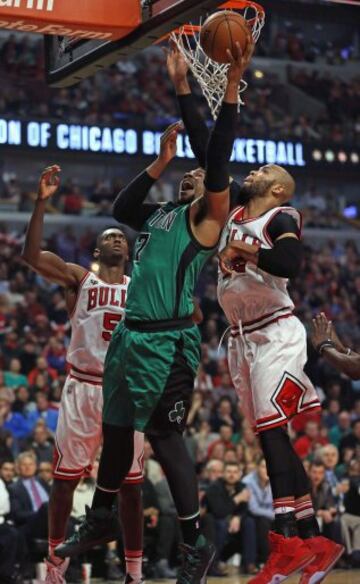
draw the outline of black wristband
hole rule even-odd
[[[327,340],[323,341],[316,346],[316,351],[321,355],[323,351],[326,347],[332,348],[336,348],[335,345],[335,343],[330,339],[325,339]]]

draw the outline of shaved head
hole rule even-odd
[[[282,202],[286,202],[290,200],[294,194],[295,190],[295,182],[293,178],[287,170],[280,166],[276,165],[272,165],[271,167],[274,172],[276,179],[275,179],[278,184],[283,187],[283,197],[281,196]]]
[[[257,170],[253,170],[245,179],[242,186],[241,191],[242,198],[252,199],[257,198],[264,198],[273,200],[275,205],[281,205],[291,199],[295,190],[295,182],[292,176],[282,167],[274,164],[270,164],[261,167]]]

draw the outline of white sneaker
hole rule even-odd
[[[47,568],[47,574],[45,579],[44,584],[66,584],[66,581],[64,575],[68,567],[70,561],[69,557],[60,563],[56,565],[48,558],[45,561]]]

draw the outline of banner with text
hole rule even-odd
[[[161,132],[144,129],[82,125],[78,124],[54,123],[43,121],[8,119],[0,118],[0,148],[9,148],[79,153],[108,155],[155,156],[159,152]],[[247,164],[276,164],[292,167],[304,167],[310,165],[345,165],[354,167],[359,164],[359,150],[346,148],[337,145],[332,147],[300,142],[296,140],[278,140],[262,138],[240,137],[235,140],[232,162]],[[183,159],[194,159],[187,135],[178,135],[177,157]]]

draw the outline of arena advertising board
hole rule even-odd
[[[145,129],[137,129],[105,126],[58,123],[43,121],[10,119],[0,118],[0,148],[17,149],[44,150],[85,154],[137,156],[155,156],[159,152],[161,132]],[[338,146],[334,147],[289,140],[277,140],[265,138],[240,137],[235,139],[232,162],[246,164],[277,164],[292,167],[305,167],[309,165],[331,164],[349,165],[354,166],[359,164],[359,150]],[[186,160],[194,158],[187,135],[178,135],[177,158]]]
[[[119,10],[119,0],[77,0],[73,2],[61,0],[0,0],[0,27],[8,30],[49,35],[59,35],[77,39],[115,40],[120,38],[135,29],[141,22],[141,4],[132,0],[121,0],[121,10]]]

